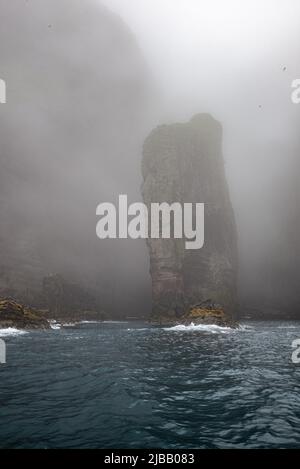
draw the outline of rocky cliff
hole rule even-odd
[[[27,329],[31,330],[36,329],[50,329],[50,324],[40,311],[34,310],[33,309],[18,303],[11,299],[0,299],[0,328],[7,328],[14,327],[20,329]]]
[[[145,141],[142,168],[144,182],[142,189],[144,200],[149,209],[151,203],[173,202],[190,203],[205,203],[205,237],[204,248],[197,250],[185,250],[185,239],[148,239],[148,245],[150,256],[150,269],[152,280],[152,292],[153,302],[152,319],[157,323],[191,322],[223,324],[229,324],[234,314],[236,298],[237,246],[236,226],[227,184],[222,153],[222,126],[208,114],[199,114],[188,123],[157,127]]]

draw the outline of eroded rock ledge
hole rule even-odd
[[[183,325],[187,326],[191,324],[198,325],[214,325],[222,327],[229,327],[234,328],[238,326],[238,323],[233,318],[233,316],[225,312],[223,308],[219,305],[215,305],[209,306],[204,304],[200,304],[191,306],[188,311],[182,315],[177,316],[170,311],[170,312],[163,315],[157,316],[152,315],[151,320],[152,325],[169,326]]]
[[[9,299],[0,299],[0,328],[9,328],[26,329],[30,330],[35,329],[50,329],[50,323],[44,318],[40,312],[20,304],[13,300]]]

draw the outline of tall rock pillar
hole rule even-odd
[[[197,308],[199,310],[222,311],[229,317],[233,315],[236,298],[237,240],[235,221],[226,180],[222,152],[222,126],[208,114],[199,114],[188,123],[161,126],[154,130],[145,142],[142,169],[144,181],[142,189],[144,201],[150,210],[150,203],[205,203],[205,237],[204,248],[197,250],[186,250],[185,239],[148,239],[152,283],[153,305],[153,319],[164,322],[179,322]]]

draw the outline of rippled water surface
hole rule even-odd
[[[84,324],[42,332],[20,334],[12,330],[0,331],[0,336],[7,343],[7,365],[0,365],[0,447],[51,448],[56,447],[79,448],[203,448],[300,447],[300,366],[291,363],[292,341],[300,336],[300,323],[286,322],[249,322],[239,330],[199,327],[153,328],[137,323],[112,323]]]

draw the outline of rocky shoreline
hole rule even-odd
[[[66,324],[77,324],[83,321],[103,321],[108,318],[96,312],[90,311],[75,312],[71,314],[55,314],[48,311],[39,310],[23,305],[12,299],[0,299],[0,329],[13,328],[21,330],[48,330],[52,328],[54,323],[59,324],[63,327]],[[177,316],[172,312],[157,316],[152,315],[149,321],[150,324],[156,326],[170,326],[183,325],[187,326],[191,324],[198,325],[215,325],[221,327],[229,327],[233,328],[238,326],[238,323],[231,318],[222,308],[220,305],[203,303],[191,306],[184,314]]]
[[[40,311],[31,308],[27,306],[22,305],[11,299],[0,299],[0,329],[9,328],[15,328],[25,330],[42,329],[46,330],[51,328],[50,322],[44,317]]]
[[[44,330],[51,329],[53,324],[74,324],[79,323],[82,321],[102,321],[108,318],[103,313],[99,313],[95,311],[75,311],[71,313],[60,313],[49,310],[39,310],[25,305],[11,298],[0,298],[0,329],[13,328],[21,330]]]

